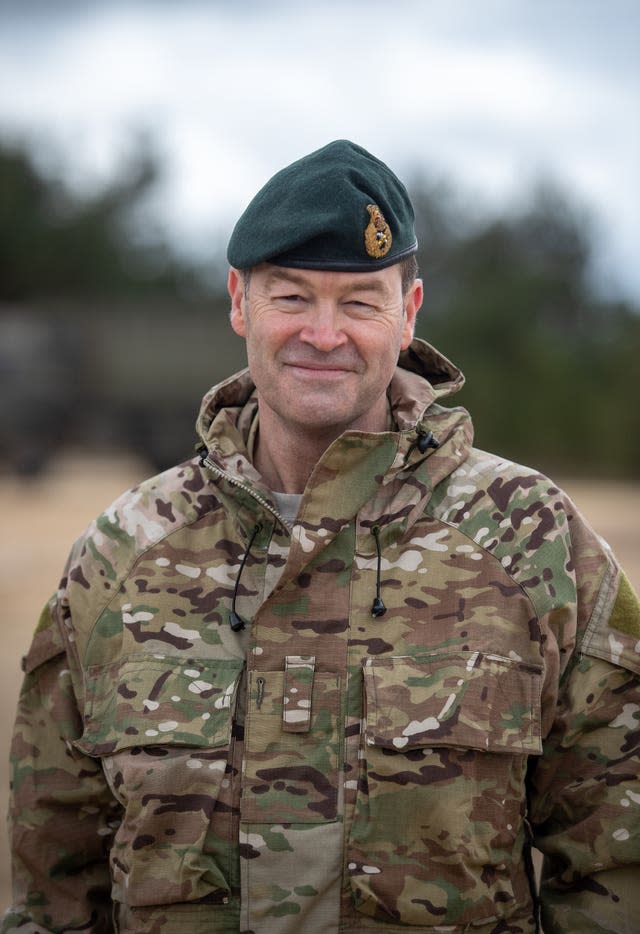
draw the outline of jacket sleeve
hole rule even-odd
[[[625,576],[614,567],[605,575],[587,624],[561,680],[556,718],[532,777],[530,811],[535,844],[545,857],[540,894],[543,930],[548,934],[578,930],[583,934],[637,931],[640,914],[640,768],[639,764],[640,722],[640,605]]]
[[[52,934],[72,930],[88,930],[100,934],[112,930],[108,851],[119,813],[98,761],[81,754],[72,743],[81,734],[81,720],[70,674],[69,662],[57,620],[58,602],[53,599],[44,611],[24,664],[25,675],[19,699],[11,750],[11,788],[9,824],[13,882],[13,902],[2,922],[1,932]]]

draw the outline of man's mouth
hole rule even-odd
[[[325,359],[311,358],[303,356],[297,357],[288,357],[284,356],[280,361],[283,365],[299,369],[316,372],[354,372],[358,370],[357,362],[352,359],[342,359],[338,357],[328,357]]]
[[[333,363],[312,363],[305,361],[286,361],[284,365],[298,371],[302,374],[314,377],[322,377],[341,376],[349,373],[354,372],[354,368],[345,364],[342,365]]]

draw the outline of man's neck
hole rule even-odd
[[[339,427],[331,426],[325,431],[307,431],[303,425],[296,428],[283,424],[275,413],[266,406],[261,406],[258,434],[253,453],[254,465],[269,488],[273,491],[287,493],[303,493],[312,472],[328,448],[343,432]],[[392,429],[393,421],[387,405],[374,424],[370,423],[360,426],[345,426],[345,431],[350,427],[367,431],[383,431]]]
[[[310,438],[303,434],[281,431],[277,422],[272,425],[261,416],[259,432],[254,453],[254,464],[268,487],[272,490],[285,493],[302,493],[315,466],[336,436],[321,438]]]

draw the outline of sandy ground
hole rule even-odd
[[[70,546],[89,521],[122,491],[145,476],[147,467],[131,460],[114,458],[105,460],[83,456],[68,456],[57,461],[45,478],[29,482],[0,476],[0,597],[3,611],[0,622],[4,650],[0,660],[0,707],[2,711],[0,726],[0,782],[1,814],[5,811],[8,783],[6,762],[15,704],[21,676],[19,660],[28,647],[40,610],[56,586]],[[562,483],[585,514],[616,551],[636,589],[640,591],[640,554],[638,530],[640,511],[640,485],[594,484],[566,481]],[[0,911],[9,901],[8,853],[4,823],[0,823]]]

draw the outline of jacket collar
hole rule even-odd
[[[381,516],[409,515],[426,502],[434,486],[453,471],[466,458],[472,439],[471,419],[463,408],[443,408],[439,401],[459,391],[465,379],[458,368],[426,342],[416,339],[401,356],[389,390],[390,403],[396,426],[394,430],[380,433],[346,432],[330,445],[312,473],[303,497],[299,522],[293,532],[304,537],[303,549],[327,543],[327,522],[332,526],[331,537],[357,514],[376,520]],[[266,503],[276,512],[272,497],[249,458],[247,446],[252,423],[258,411],[257,393],[247,369],[212,388],[204,398],[197,424],[199,435],[208,452],[206,462],[222,480],[232,485],[227,494],[233,496],[236,507],[255,513],[256,502]],[[418,444],[430,431],[438,447]]]

